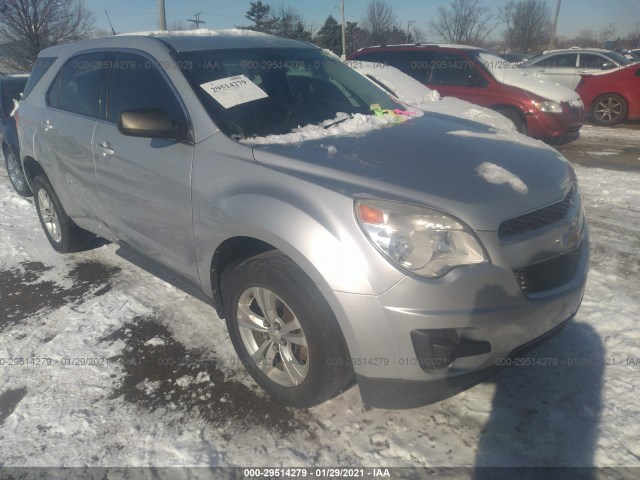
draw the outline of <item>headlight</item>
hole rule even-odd
[[[432,209],[388,201],[360,199],[355,204],[356,218],[371,242],[386,256],[402,267],[424,277],[441,277],[455,267],[488,262],[482,247],[470,228],[454,218]]]
[[[550,113],[562,113],[562,107],[559,103],[552,101],[548,100],[546,101],[538,102],[534,102],[534,107],[539,110],[543,112]]]

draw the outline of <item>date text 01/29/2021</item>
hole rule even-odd
[[[243,469],[243,476],[246,478],[269,478],[278,477],[301,478],[354,478],[377,477],[391,477],[390,472],[388,468],[333,468],[329,467],[321,468],[303,468],[247,468]]]

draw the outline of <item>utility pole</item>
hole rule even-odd
[[[205,21],[200,20],[200,17],[201,13],[197,13],[195,14],[194,15],[195,19],[188,19],[188,21],[194,23],[196,28],[197,29],[198,29],[200,24],[204,24],[207,22]]]
[[[166,19],[165,4],[164,0],[158,0],[159,16],[159,30],[166,31],[167,28],[166,23]]]
[[[416,23],[416,21],[411,21],[410,19],[407,23],[406,44],[407,43],[408,45],[409,41],[410,33],[410,28],[411,24]]]
[[[342,55],[341,57],[344,62],[346,59],[346,38],[345,15],[345,9],[344,0],[341,0],[341,18],[342,26],[341,24],[342,40]]]
[[[549,47],[549,51],[553,50],[554,46],[557,29],[557,25],[560,11],[561,4],[561,0],[557,0],[557,6],[553,25],[551,37]]]

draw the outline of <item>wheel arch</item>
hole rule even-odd
[[[30,156],[27,156],[22,159],[23,170],[28,184],[30,188],[32,188],[35,177],[39,175],[43,175],[48,178],[43,168],[39,162]]]
[[[264,241],[248,236],[237,236],[226,239],[218,246],[213,254],[210,265],[209,272],[213,297],[213,305],[219,317],[224,319],[224,305],[221,286],[223,281],[223,277],[226,271],[233,268],[243,261],[256,256],[262,253],[272,250],[278,250],[274,246]]]
[[[497,104],[489,107],[490,109],[495,111],[499,114],[502,109],[502,111],[507,110],[515,113],[524,125],[525,131],[528,131],[529,125],[525,114],[520,107],[512,104]]]

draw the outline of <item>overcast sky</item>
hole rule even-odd
[[[558,29],[558,35],[574,36],[582,29],[591,29],[597,31],[615,23],[616,35],[624,37],[630,32],[635,32],[640,21],[640,0],[562,0]],[[158,0],[85,0],[86,4],[94,13],[97,27],[110,31],[105,11],[107,9],[117,33],[156,29],[158,25]],[[165,0],[168,26],[175,21],[184,21],[193,17],[195,13],[202,12],[201,19],[207,22],[203,27],[217,29],[249,24],[244,15],[250,4],[249,0]],[[437,14],[438,6],[448,6],[451,0],[387,0],[393,7],[402,25],[406,28],[407,20],[417,21],[415,25],[425,32],[427,40],[439,40],[429,32],[428,22]],[[321,25],[329,14],[339,17],[340,0],[280,0],[262,1],[276,7],[282,4],[293,6],[303,15],[307,22],[317,27]],[[360,21],[363,12],[370,0],[345,0],[346,21]],[[504,4],[508,0],[485,0],[485,5],[495,7]],[[556,0],[547,0],[551,10],[555,12]]]

